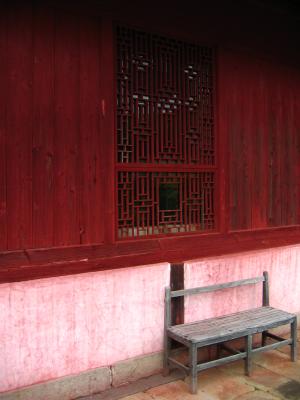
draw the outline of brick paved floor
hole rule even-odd
[[[198,393],[194,395],[190,395],[187,384],[190,378],[172,376],[173,382],[164,383],[163,378],[159,375],[132,384],[126,387],[114,389],[110,392],[88,397],[86,400],[114,400],[118,399],[127,400],[280,400],[300,400],[300,342],[298,348],[298,361],[294,363],[290,362],[289,347],[274,351],[254,355],[253,373],[251,377],[244,376],[244,365],[242,361],[231,363],[221,367],[214,368],[201,372],[198,376]]]

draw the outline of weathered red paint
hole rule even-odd
[[[0,243],[1,282],[109,268],[162,261],[179,262],[189,258],[299,242],[299,228],[290,226],[300,223],[300,146],[299,57],[293,19],[286,23],[290,28],[278,33],[278,21],[282,25],[281,17],[270,11],[268,25],[252,4],[246,6],[249,13],[236,4],[219,5],[217,16],[215,3],[181,13],[176,12],[184,5],[173,5],[166,24],[167,5],[153,3],[142,9],[135,8],[134,3],[120,8],[113,2],[102,7],[90,5],[82,8],[54,5],[6,5],[1,13],[0,42],[0,65],[1,100],[5,105],[0,111]],[[218,147],[218,232],[214,234],[165,237],[142,240],[138,243],[116,243],[115,219],[116,213],[115,188],[115,120],[113,19],[175,38],[217,46],[217,65],[216,132]],[[288,44],[279,50],[276,44],[280,38]],[[291,228],[269,230],[265,228],[286,226]],[[253,16],[255,14],[256,30],[252,30]],[[18,251],[45,248],[40,251]]]

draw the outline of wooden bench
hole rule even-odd
[[[165,315],[164,360],[164,375],[168,374],[170,365],[181,369],[190,376],[190,387],[191,393],[197,393],[197,373],[203,370],[241,359],[245,359],[245,374],[251,375],[252,355],[256,353],[275,349],[285,345],[291,345],[291,360],[296,362],[297,326],[297,319],[295,315],[269,306],[269,288],[268,273],[264,271],[263,276],[259,277],[209,286],[182,290],[172,291],[167,287],[165,293]],[[195,295],[219,290],[260,283],[263,282],[263,303],[262,307],[239,312],[223,316],[179,325],[171,326],[171,299],[183,296]],[[208,362],[198,363],[197,358],[197,350],[202,347],[215,344],[231,355]],[[189,362],[187,366],[172,357],[170,352],[172,339],[187,347],[189,354]],[[285,339],[269,332],[267,330],[286,324],[291,324],[291,338]],[[239,351],[223,343],[238,338],[245,338],[245,347],[244,351]],[[261,347],[252,348],[252,335],[262,332],[262,340]],[[269,337],[275,343],[265,344]]]

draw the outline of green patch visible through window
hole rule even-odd
[[[162,210],[178,210],[179,208],[179,185],[177,184],[171,183],[169,184],[160,184],[159,187],[159,209]]]

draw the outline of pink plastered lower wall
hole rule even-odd
[[[161,264],[85,274],[0,285],[0,392],[6,391],[99,367],[111,365],[118,361],[162,350],[163,346],[164,288],[169,285],[170,267],[166,262]]]
[[[160,264],[32,281],[0,285],[0,393],[14,389],[103,366],[109,366],[119,361],[160,351],[163,346],[164,287],[170,284],[170,265],[166,263]],[[289,246],[278,248],[185,262],[185,287],[202,286],[261,275],[264,270],[270,271],[270,301],[272,306],[296,313],[300,312],[300,246]],[[185,322],[224,314],[261,305],[262,287],[258,285],[233,289],[187,298],[185,304]]]
[[[185,288],[210,285],[259,276],[265,271],[269,271],[270,285],[270,305],[291,312],[300,313],[300,246],[297,245],[258,251],[249,252],[185,262],[184,276]],[[190,322],[195,320],[213,317],[260,306],[262,305],[262,284],[257,284],[242,287],[187,297],[185,301],[185,322]]]

